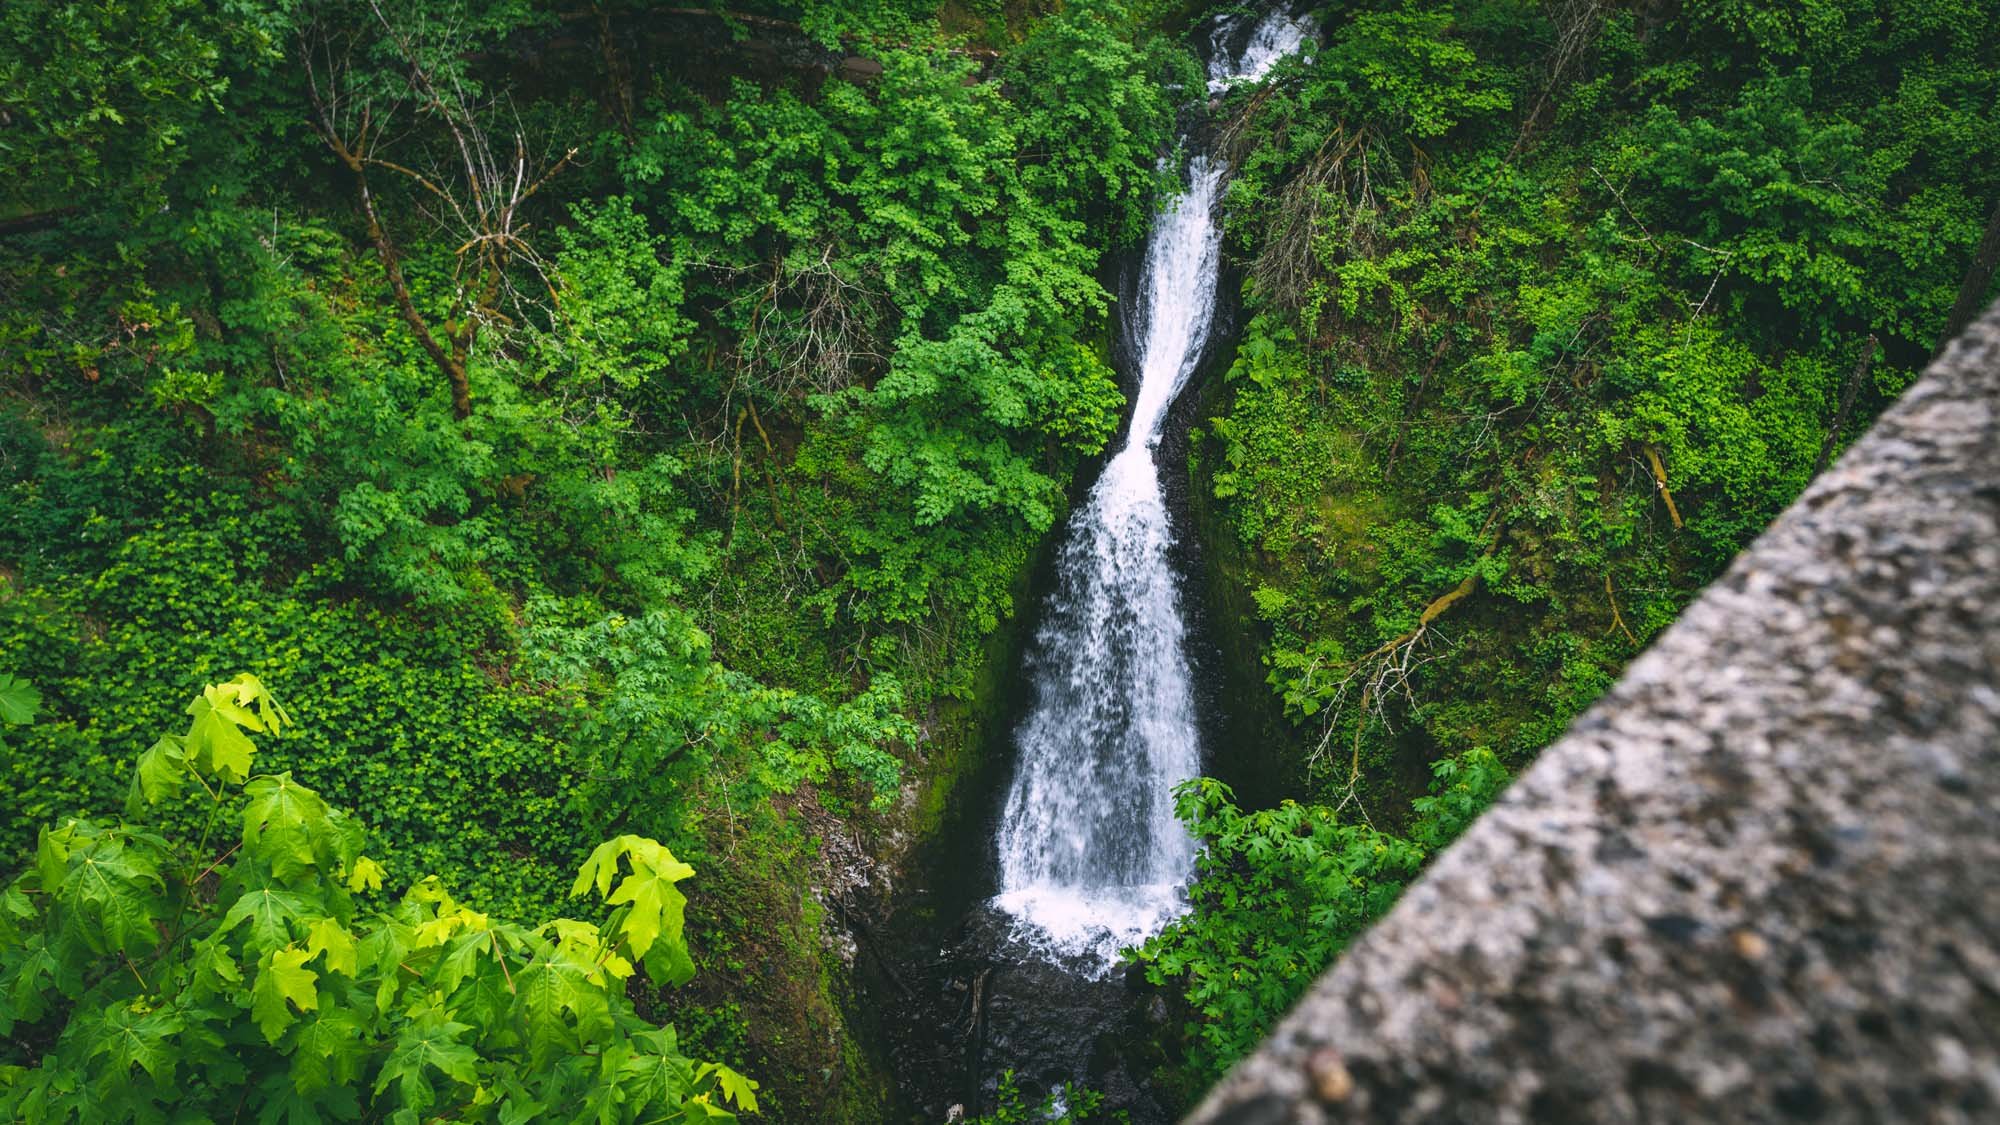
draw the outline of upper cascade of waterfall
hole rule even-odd
[[[1167,409],[1192,374],[1212,326],[1215,288],[1219,271],[1220,234],[1213,213],[1225,169],[1222,162],[1200,154],[1190,159],[1186,191],[1166,202],[1155,219],[1145,254],[1142,317],[1134,327],[1141,340],[1139,383],[1125,448],[1156,446]]]
[[[1195,844],[1173,813],[1173,787],[1197,774],[1201,763],[1179,585],[1169,554],[1174,538],[1155,455],[1166,413],[1201,361],[1214,318],[1221,253],[1216,208],[1227,168],[1218,157],[1199,153],[1188,161],[1186,188],[1160,206],[1147,242],[1136,313],[1128,324],[1139,369],[1127,437],[1065,527],[1052,590],[1028,656],[1035,701],[1013,734],[1019,756],[997,839],[1001,887],[995,902],[1016,919],[1015,933],[1032,947],[1095,974],[1111,968],[1119,951],[1156,933],[1182,910],[1195,855]],[[1216,29],[1210,84],[1256,78],[1306,41],[1311,27],[1281,10],[1265,16],[1244,34],[1234,17]]]
[[[1210,33],[1210,56],[1207,69],[1209,93],[1218,93],[1233,85],[1260,80],[1281,60],[1305,49],[1317,33],[1316,24],[1309,15],[1294,17],[1283,7],[1264,14],[1253,27],[1239,49],[1232,49],[1232,44],[1241,33],[1241,17],[1223,17]]]

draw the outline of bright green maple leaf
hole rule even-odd
[[[16,945],[21,941],[22,933],[21,924],[32,922],[38,917],[39,912],[26,894],[17,885],[0,890],[0,948]]]
[[[322,849],[319,845],[330,841],[333,830],[328,807],[316,792],[294,781],[289,771],[275,776],[259,776],[246,786],[247,803],[243,813],[243,840],[246,851],[268,860],[276,877],[287,880],[315,871]]]
[[[251,1012],[268,1042],[275,1043],[286,1027],[297,1020],[286,1003],[295,1004],[300,1012],[313,1011],[317,1006],[316,972],[302,967],[313,955],[310,950],[294,946],[274,950],[263,958],[258,976],[252,990]]]
[[[448,940],[445,955],[439,960],[436,970],[436,985],[447,996],[453,993],[465,978],[477,972],[479,959],[493,947],[495,939],[490,931],[480,930],[461,934]]]
[[[74,967],[65,959],[58,957],[51,948],[46,933],[37,933],[26,942],[8,951],[12,971],[0,976],[0,1036],[11,1034],[15,1021],[35,1021],[46,1012],[51,1000],[81,991],[81,979]]]
[[[234,992],[234,987],[243,982],[242,972],[221,935],[196,944],[193,949],[192,963],[195,971],[191,995],[197,1002],[221,994]]]
[[[697,1081],[694,1062],[680,1056],[674,1047],[670,1046],[658,1050],[638,1052],[624,1061],[620,1069],[620,1084],[631,1097],[637,1110],[652,1106],[672,1107],[680,1105]]]
[[[293,939],[293,923],[309,914],[306,901],[291,892],[272,888],[255,888],[247,891],[235,902],[224,916],[219,930],[226,933],[233,930],[247,919],[250,924],[250,935],[245,945],[253,951],[269,950],[290,943]]]
[[[294,1087],[300,1094],[310,1094],[333,1087],[351,1085],[360,1075],[365,1049],[360,1037],[362,1023],[353,1013],[337,1008],[329,1008],[301,1025],[295,1039],[291,1068]]]
[[[145,804],[157,803],[179,794],[186,781],[189,769],[183,739],[176,735],[164,735],[139,757],[127,803],[128,816],[137,816]]]
[[[172,1038],[186,1026],[181,1018],[170,1011],[134,1012],[130,1007],[119,1005],[106,1010],[100,1036],[88,1052],[91,1058],[109,1055],[112,1073],[127,1077],[134,1065],[144,1070],[157,1084],[171,1083],[179,1055]]]
[[[436,1101],[436,1094],[426,1071],[432,1069],[467,1085],[476,1085],[478,1056],[471,1047],[457,1041],[458,1037],[470,1029],[468,1025],[434,1017],[420,1020],[402,1031],[377,1076],[374,1092],[379,1096],[393,1084],[404,1107],[420,1113]]]
[[[346,886],[350,893],[359,893],[381,889],[386,871],[374,860],[364,855],[358,857],[349,865],[346,877]]]
[[[215,709],[206,697],[197,697],[188,707],[192,720],[186,741],[189,758],[197,767],[231,784],[239,784],[249,777],[255,746],[236,724]]]
[[[97,951],[134,953],[153,948],[161,940],[157,925],[164,909],[163,886],[155,859],[142,847],[133,846],[110,834],[98,836],[68,856],[66,869],[54,897],[58,903],[96,924],[83,932],[84,941]]]
[[[35,688],[25,681],[9,675],[0,675],[0,725],[25,725],[31,722],[40,708],[41,696]]]
[[[756,1112],[758,1107],[755,1092],[759,1085],[756,1081],[750,1079],[719,1063],[705,1064],[704,1069],[712,1070],[723,1094],[740,1109],[749,1112]]]
[[[675,886],[672,879],[642,869],[625,878],[609,901],[614,906],[629,904],[632,908],[618,927],[636,958],[644,958],[657,940],[664,939],[678,945],[682,939],[686,898]]]
[[[554,1055],[574,1050],[582,1042],[588,1042],[613,1030],[610,1009],[605,991],[591,983],[592,965],[557,955],[539,958],[515,976],[517,1013],[524,1028],[532,1055],[539,1061]],[[563,1018],[566,1012],[575,1019],[575,1027]]]
[[[256,732],[277,733],[292,720],[256,676],[244,672],[223,684],[210,684],[203,691],[202,697],[219,715],[240,726]]]
[[[354,938],[336,919],[329,917],[316,920],[310,924],[307,948],[312,956],[326,955],[324,966],[328,972],[337,972],[352,977],[357,967],[357,949]]]
[[[594,885],[612,906],[626,908],[614,914],[612,926],[625,942],[634,960],[644,961],[649,974],[667,984],[682,984],[694,974],[683,940],[686,898],[673,884],[694,874],[695,869],[674,857],[669,849],[653,840],[625,834],[599,846],[586,861],[570,893],[577,896]],[[620,857],[630,862],[631,872],[611,888],[619,870]]]
[[[246,685],[234,681],[223,685],[208,685],[204,690],[202,697],[217,714],[226,720],[250,731],[262,732],[266,729],[264,723],[250,706],[261,693],[261,684],[247,691],[242,690]]]
[[[636,836],[625,835],[601,842],[586,859],[569,893],[570,897],[577,897],[594,884],[600,896],[607,895],[618,872],[618,859],[625,852],[628,841],[635,840]]]
[[[648,976],[657,983],[669,986],[678,986],[685,983],[695,975],[696,970],[685,944],[678,940],[657,942],[643,959],[642,963]]]

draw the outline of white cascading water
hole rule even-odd
[[[1099,972],[1113,964],[1118,950],[1155,934],[1183,909],[1195,844],[1173,814],[1172,787],[1199,771],[1200,759],[1178,586],[1169,558],[1172,535],[1156,454],[1165,414],[1199,360],[1214,315],[1220,241],[1214,210],[1226,167],[1218,160],[1199,155],[1190,161],[1187,190],[1167,202],[1156,217],[1145,253],[1140,315],[1131,326],[1138,338],[1139,384],[1127,438],[1066,526],[1052,592],[1030,654],[1035,700],[1015,734],[1019,760],[999,830],[1000,907],[1015,918],[1015,933],[1032,947]],[[1306,28],[1279,12],[1261,19],[1240,54],[1225,49],[1226,27],[1218,32],[1210,74],[1225,84],[1261,74],[1304,41]]]
[[[1233,21],[1220,22],[1211,34],[1211,53],[1208,68],[1208,89],[1214,94],[1236,84],[1260,80],[1280,60],[1301,50],[1316,28],[1310,16],[1290,17],[1281,10],[1267,15],[1256,24],[1241,52],[1231,54],[1226,43],[1234,35]]]

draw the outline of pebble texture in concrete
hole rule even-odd
[[[1711,587],[1317,985],[1190,1119],[1195,1125],[1268,1125],[1338,1121],[2000,1121],[2000,305],[1994,306]]]

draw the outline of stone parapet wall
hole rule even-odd
[[[1197,1125],[1411,1121],[2000,1120],[2000,304],[1970,328],[1835,466],[1825,473],[1410,890],[1192,1116]]]

